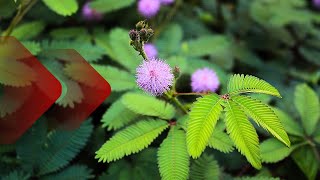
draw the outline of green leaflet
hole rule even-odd
[[[193,161],[191,167],[190,176],[190,180],[217,180],[221,179],[220,175],[220,171],[218,163],[212,155],[204,154],[201,157]]]
[[[149,146],[154,139],[164,130],[168,127],[168,123],[166,121],[156,120],[142,120],[135,124],[130,126],[114,135],[111,139],[106,142],[96,153],[96,159],[99,159],[99,162],[109,162],[114,161],[120,159],[126,155],[130,155],[131,154],[136,153]]]
[[[121,100],[122,99],[119,99],[113,103],[110,108],[106,111],[101,120],[101,122],[104,124],[101,126],[106,127],[108,127],[108,130],[115,130],[120,128],[126,125],[134,120],[139,116],[133,112],[124,106],[124,105]]]
[[[224,153],[229,153],[233,151],[234,149],[233,145],[234,145],[232,141],[228,135],[222,131],[221,131],[216,128],[213,132],[209,140],[208,145],[211,149],[212,148],[216,149]]]
[[[271,85],[267,82],[251,75],[236,74],[230,77],[228,84],[228,93],[230,93],[232,95],[236,94],[252,92],[255,93],[260,93],[272,95],[274,96],[281,97],[281,96],[277,89]]]
[[[76,41],[59,40],[55,40],[49,41],[46,40],[42,41],[42,48],[45,52],[47,51],[48,53],[43,55],[54,55],[59,57],[60,59],[59,54],[61,56],[70,55],[64,52],[66,52],[67,51],[60,52],[62,51],[54,52],[55,51],[53,50],[69,49],[67,50],[73,49],[83,57],[86,61],[90,62],[94,62],[100,60],[104,54],[104,50],[101,48],[95,45],[93,45],[89,42],[82,42],[80,43]]]
[[[236,104],[242,108],[244,112],[248,114],[257,124],[261,126],[266,130],[268,131],[274,136],[288,146],[290,146],[290,141],[288,136],[286,132],[279,119],[271,108],[257,100],[252,98],[248,96],[234,96],[233,98],[232,96],[232,101],[236,102]]]
[[[109,82],[112,89],[112,91],[123,91],[127,90],[136,89],[137,87],[134,75],[131,74],[126,71],[118,69],[118,68],[110,66],[107,66],[95,64],[91,64],[96,71],[107,81]]]
[[[198,98],[196,102],[194,103],[192,108],[190,112],[190,117],[188,121],[187,128],[187,141],[188,151],[190,155],[194,158],[199,157],[204,150],[208,143],[209,139],[213,132],[214,128],[222,110],[220,103],[221,99],[216,93],[211,95],[205,96],[201,98]]]
[[[227,101],[226,106],[226,119],[225,117],[227,131],[234,143],[237,148],[247,159],[255,168],[260,169],[261,167],[260,153],[259,146],[259,141],[258,136],[254,128],[247,118],[245,114],[241,109],[235,102],[231,101]]]
[[[281,110],[277,108],[273,108],[274,111],[280,120],[283,125],[287,133],[290,134],[302,137],[304,136],[304,133],[302,127],[293,119],[287,114]]]
[[[189,174],[189,158],[187,150],[186,141],[186,137],[185,132],[175,127],[172,127],[167,137],[162,143],[158,151],[158,164],[160,173],[163,180],[173,180],[171,179],[180,180],[184,180],[188,178]]]
[[[94,177],[91,173],[92,173],[92,170],[87,167],[88,166],[82,165],[77,164],[75,165],[69,166],[69,167],[62,171],[55,174],[51,174],[40,179],[45,180],[69,180],[73,179],[76,180],[81,180],[90,179]]]
[[[312,150],[310,146],[305,146],[303,147],[298,149],[292,153],[292,155],[293,159],[305,175],[309,180],[314,180],[317,174],[319,166],[319,162],[316,159],[316,157],[313,150]]]
[[[45,26],[44,22],[38,21],[35,21],[31,22],[25,23],[21,25],[14,29],[11,35],[20,40],[27,40],[32,39],[38,35],[44,30]]]
[[[27,48],[31,53],[31,54],[35,56],[39,54],[37,53],[40,53],[41,50],[40,43],[33,41],[23,41],[20,43],[24,44],[22,45],[26,47],[24,48]]]
[[[136,1],[132,0],[120,0],[122,1],[116,0],[94,0],[90,5],[92,8],[100,12],[105,13],[111,12],[114,11],[127,7],[131,5]]]
[[[290,153],[295,149],[292,147],[289,148],[287,147],[277,140],[273,138],[269,138],[271,139],[266,140],[260,144],[261,154],[261,158],[263,162],[270,163],[274,163],[282,160],[290,155]]]
[[[134,112],[138,114],[149,116],[153,116],[168,120],[172,119],[174,117],[175,113],[175,109],[171,104],[167,103],[164,101],[159,100],[154,97],[137,93],[128,93],[122,96],[122,103],[129,109]]]
[[[61,0],[42,0],[50,9],[60,15],[65,16],[69,16],[75,13],[78,9],[78,4],[76,0],[67,0],[69,1]]]
[[[300,84],[296,86],[296,87],[294,95],[294,102],[297,109],[301,117],[303,126],[308,135],[311,135],[314,131],[316,127],[316,125],[320,118],[320,107],[319,98],[317,95],[308,85],[304,84]]]

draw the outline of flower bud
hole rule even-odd
[[[135,30],[130,30],[129,35],[130,39],[133,41],[135,41],[139,36],[138,32]]]

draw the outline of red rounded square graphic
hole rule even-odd
[[[0,144],[8,144],[13,143],[45,112],[46,112],[53,103],[60,97],[62,89],[61,85],[57,79],[23,46],[20,42],[13,37],[6,37],[6,40],[0,43]],[[0,39],[4,39],[1,36]]]
[[[45,115],[50,122],[57,126],[68,130],[78,128],[83,121],[86,120],[95,109],[104,102],[111,92],[111,88],[108,82],[75,50],[55,49],[57,50],[47,50],[44,54],[52,59],[48,60],[42,61],[49,71],[59,80],[62,85],[62,94],[61,96]]]

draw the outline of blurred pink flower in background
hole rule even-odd
[[[149,59],[154,58],[158,56],[158,52],[157,49],[155,45],[151,43],[148,43],[144,45],[144,49],[146,54]]]
[[[146,18],[151,18],[157,14],[159,12],[160,8],[160,1],[158,0],[139,0],[138,3],[138,10],[140,14]]]
[[[192,91],[195,92],[205,92],[209,91],[214,92],[219,88],[220,83],[218,77],[214,71],[208,68],[202,68],[204,69],[199,69],[194,72],[191,77],[191,83]]]
[[[88,2],[86,3],[85,3],[82,9],[82,15],[85,20],[89,20],[90,21],[95,20],[97,21],[102,19],[103,18],[103,14],[98,12],[90,7],[89,2]]]

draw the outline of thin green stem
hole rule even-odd
[[[179,100],[175,97],[174,97],[170,94],[167,93],[169,92],[165,93],[164,94],[169,101],[171,101],[179,108],[186,114],[188,114],[188,111]]]
[[[144,42],[142,42],[141,51],[140,49],[140,54],[143,58],[144,60],[148,61],[149,60],[145,52],[144,47]]]
[[[8,36],[10,36],[13,31],[13,30],[22,19],[25,15],[37,1],[38,0],[31,0],[28,2],[24,1],[19,5],[17,14],[15,16],[12,20],[8,28],[4,31],[3,36],[5,36],[4,41],[6,40]],[[23,3],[25,2],[26,4]]]

